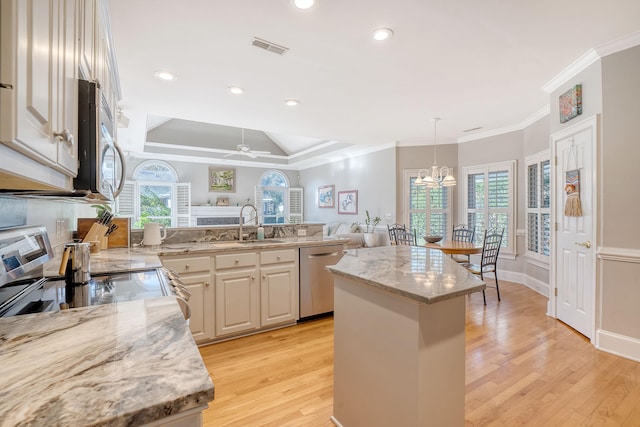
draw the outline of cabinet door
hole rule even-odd
[[[16,148],[26,154],[39,160],[48,160],[55,164],[57,158],[57,142],[52,136],[52,130],[57,124],[54,115],[54,95],[56,94],[58,77],[57,71],[57,45],[58,17],[58,1],[42,0],[28,0],[15,2],[17,9],[17,64],[16,111],[16,128],[14,134],[14,143]]]
[[[61,168],[71,176],[77,176],[78,166],[77,129],[77,65],[77,2],[73,0],[59,0],[60,19],[58,43],[58,85],[57,89],[58,95],[54,100],[57,104],[57,125],[55,129],[62,133],[62,137],[58,138],[58,147],[57,162]]]
[[[298,311],[297,272],[295,265],[288,266],[263,267],[261,270],[261,327],[269,326],[296,320]]]
[[[215,323],[217,337],[255,329],[260,326],[259,311],[259,291],[257,275],[257,269],[230,270],[226,273],[215,273]]]
[[[97,11],[96,0],[82,0],[80,43],[79,67],[83,74],[84,79],[89,80],[96,80],[94,61],[96,23]]]
[[[196,342],[211,340],[214,336],[214,306],[213,287],[210,283],[211,278],[210,274],[199,274],[195,275],[183,275],[180,278],[184,285],[191,294],[188,304],[191,310],[191,318],[189,322],[189,327]]]

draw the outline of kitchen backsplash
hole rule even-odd
[[[57,253],[63,244],[72,240],[75,226],[75,204],[62,202],[57,200],[37,199],[23,199],[4,196],[0,196],[0,228],[3,228],[26,225],[44,225],[47,229],[51,243]]]

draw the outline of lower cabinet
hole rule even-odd
[[[160,256],[163,265],[179,274],[181,280],[191,295],[188,302],[191,309],[190,329],[197,344],[249,334],[264,329],[295,323],[299,317],[298,249],[277,249],[247,252],[228,252],[196,257],[192,255]]]
[[[286,322],[292,322],[297,320],[298,316],[298,288],[297,283],[298,271],[294,264],[289,266],[279,266],[263,267],[261,270],[260,297],[260,309],[261,317],[260,322],[263,327],[275,325]]]
[[[189,326],[194,338],[195,342],[205,342],[211,340],[215,337],[215,322],[213,309],[214,293],[214,287],[211,279],[212,261],[210,256],[202,256],[198,257],[188,256],[161,256],[161,262],[165,268],[175,271],[179,276],[184,285],[191,294],[188,304],[191,310],[191,317],[189,321]]]
[[[260,327],[259,284],[257,278],[257,268],[215,274],[215,290],[216,336],[220,337],[241,332],[254,330]]]

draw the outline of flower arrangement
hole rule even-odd
[[[381,218],[378,216],[371,218],[370,214],[369,214],[368,210],[365,210],[365,223],[367,228],[366,232],[369,233],[369,229],[370,225],[372,228],[371,232],[375,232],[375,227],[381,222]]]

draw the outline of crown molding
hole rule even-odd
[[[609,42],[603,44],[596,47],[595,50],[600,57],[604,57],[609,55],[635,46],[640,45],[640,30],[633,33],[613,40]]]
[[[551,93],[592,64],[601,58],[635,46],[640,44],[640,31],[635,32],[618,38],[589,50],[552,79],[541,88],[547,93]]]

